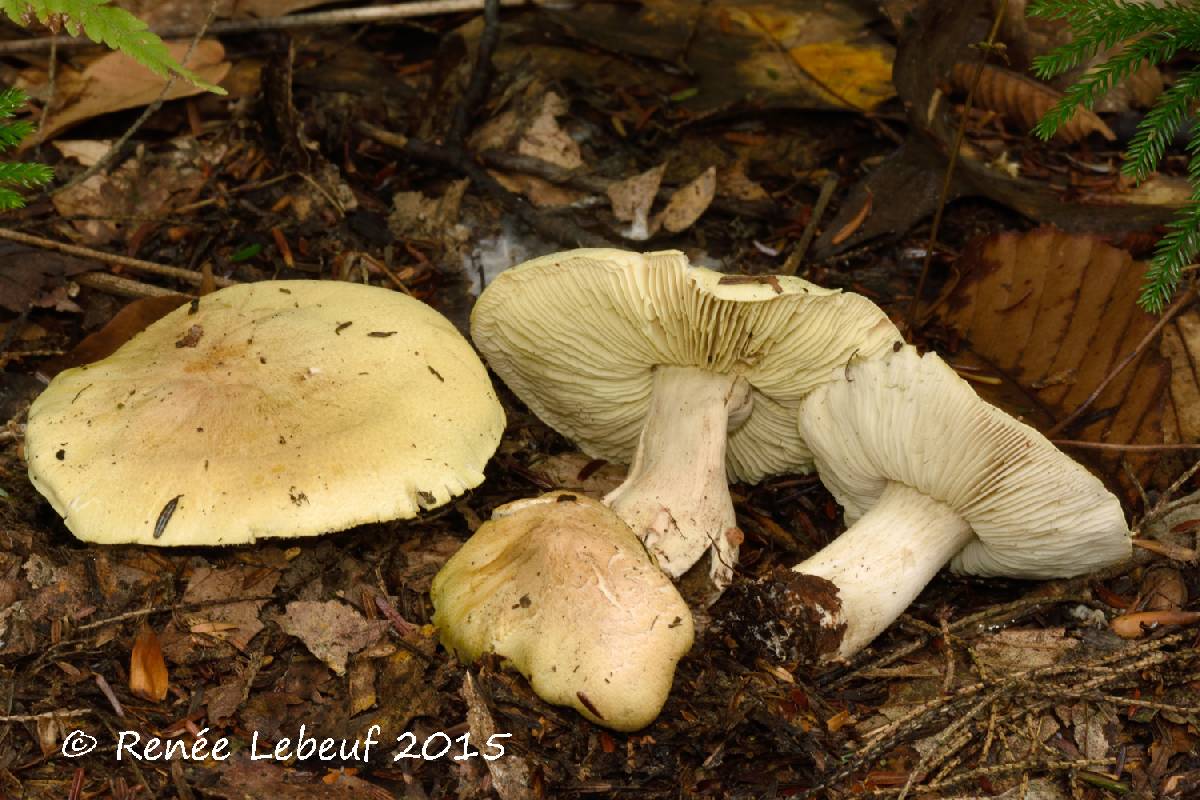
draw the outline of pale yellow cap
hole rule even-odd
[[[336,281],[268,281],[225,288],[165,316],[104,360],[59,374],[30,408],[26,437],[30,479],[80,539],[107,544],[190,545],[239,544],[262,538],[316,535],[365,523],[410,517],[442,504],[483,481],[483,468],[497,446],[505,424],[503,412],[479,357],[448,320],[418,300],[384,289]]]

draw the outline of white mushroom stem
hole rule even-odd
[[[812,557],[793,568],[795,572],[825,578],[837,587],[841,606],[838,622],[844,622],[846,626],[837,655],[845,658],[862,649],[904,612],[936,573],[973,539],[974,533],[966,521],[949,506],[903,484],[891,482],[887,485],[876,504],[844,533]]]
[[[722,589],[730,582],[740,543],[725,467],[727,431],[747,417],[752,398],[747,382],[738,376],[714,373],[694,367],[660,367],[655,371],[651,403],[626,481],[603,500],[637,533],[664,573],[678,578],[711,549],[710,578],[715,586]]]

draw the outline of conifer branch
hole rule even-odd
[[[1033,131],[1047,140],[1082,107],[1090,109],[1113,86],[1143,66],[1168,62],[1183,50],[1200,51],[1200,3],[1168,0],[1161,6],[1135,0],[1034,0],[1028,11],[1030,16],[1067,22],[1072,29],[1073,41],[1034,60],[1034,72],[1041,78],[1055,77],[1084,63],[1102,52],[1120,48],[1070,86],[1061,100],[1044,115]],[[1161,313],[1177,289],[1184,270],[1200,252],[1200,126],[1193,124],[1187,147],[1189,180],[1193,189],[1188,205],[1169,223],[1166,235],[1160,240],[1153,255],[1138,302],[1146,311]],[[1194,107],[1200,99],[1200,66],[1181,73],[1174,85],[1162,93],[1137,128],[1125,151],[1122,172],[1139,183],[1153,174],[1163,158],[1167,145],[1194,115]]]
[[[157,75],[164,77],[175,75],[205,90],[223,95],[226,91],[206,81],[177,62],[161,38],[149,30],[145,22],[121,8],[110,4],[110,0],[0,0],[0,11],[18,25],[29,25],[35,19],[53,30],[65,29],[73,36],[83,35],[90,39],[127,55]]]

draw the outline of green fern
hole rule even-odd
[[[31,188],[43,185],[53,179],[53,170],[47,165],[32,163],[0,162],[0,211],[21,208],[24,204],[24,199],[13,187]],[[12,88],[0,91],[0,152],[13,148],[34,129],[31,123],[24,121],[10,121],[27,100],[26,95],[20,90]]]
[[[1100,52],[1124,44],[1121,49],[1067,88],[1061,101],[1048,111],[1034,128],[1035,134],[1046,140],[1073,117],[1079,106],[1090,108],[1112,87],[1144,64],[1160,64],[1173,58],[1181,51],[1200,51],[1200,4],[1168,0],[1160,7],[1138,0],[1034,0],[1028,10],[1029,16],[1067,21],[1073,32],[1073,41],[1033,61],[1034,72],[1044,79],[1059,75],[1084,63]],[[1168,226],[1168,232],[1160,241],[1151,260],[1138,304],[1154,314],[1162,311],[1178,287],[1184,269],[1200,254],[1200,125],[1193,125],[1187,148],[1189,156],[1188,176],[1194,190],[1187,205]],[[1160,97],[1140,123],[1127,148],[1122,173],[1140,183],[1153,173],[1164,155],[1166,145],[1193,114],[1193,107],[1200,98],[1200,66],[1184,72]]]
[[[145,22],[121,8],[111,5],[108,0],[0,0],[0,10],[17,24],[26,25],[34,19],[54,29],[64,26],[70,34],[76,36],[82,34],[88,38],[125,54],[160,76],[176,75],[207,91],[223,95],[226,91],[204,80],[178,63],[162,40],[148,28]]]

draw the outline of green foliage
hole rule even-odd
[[[49,182],[53,177],[53,170],[46,165],[31,163],[0,162],[0,210],[10,210],[25,205],[22,196],[11,187],[36,187]],[[24,93],[17,89],[0,90],[0,153],[15,146],[33,130],[32,124],[24,121],[10,121],[27,99]]]
[[[179,64],[173,57],[164,42],[147,27],[146,23],[121,8],[111,5],[108,0],[0,0],[0,10],[17,24],[26,25],[34,19],[54,29],[64,27],[72,35],[83,35],[94,41],[126,54],[159,76],[176,75],[203,89],[219,94],[225,94],[224,90],[201,79],[198,75]]]
[[[1046,79],[1075,68],[1102,51],[1124,45],[1068,88],[1062,100],[1045,114],[1033,131],[1046,140],[1075,115],[1078,106],[1090,108],[1112,87],[1144,64],[1159,64],[1174,58],[1181,50],[1200,51],[1200,4],[1169,0],[1160,7],[1138,0],[1033,0],[1028,15],[1053,20],[1064,20],[1072,27],[1073,41],[1034,61],[1034,72]],[[1189,156],[1188,173],[1193,189],[1189,204],[1180,212],[1155,250],[1138,303],[1149,312],[1160,313],[1178,287],[1183,271],[1200,251],[1200,124],[1193,124],[1187,147]],[[1174,85],[1164,92],[1140,123],[1126,150],[1122,174],[1141,182],[1155,171],[1169,142],[1193,113],[1193,107],[1200,96],[1200,66],[1183,73]]]

